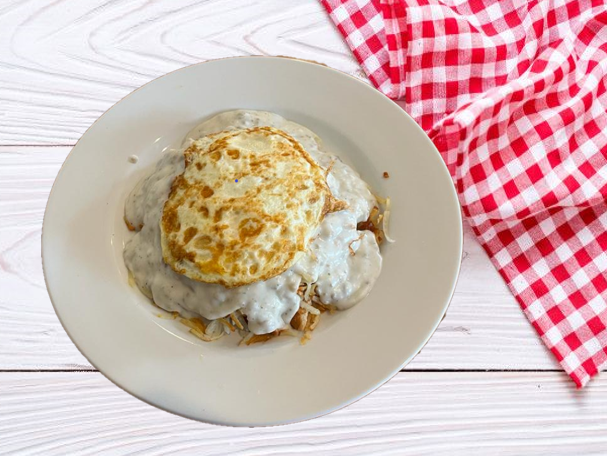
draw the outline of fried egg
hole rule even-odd
[[[219,132],[197,140],[184,152],[185,170],[173,180],[168,199],[164,205],[160,223],[162,252],[164,260],[174,271],[196,281],[223,285],[228,288],[237,287],[272,278],[289,269],[307,249],[326,214],[345,209],[348,204],[333,197],[327,183],[327,171],[315,162],[297,140],[283,131],[269,126]]]
[[[126,200],[124,218],[133,235],[125,245],[124,258],[129,274],[139,289],[158,306],[186,318],[205,318],[211,336],[217,328],[230,328],[219,319],[229,319],[232,313],[238,311],[246,318],[247,329],[251,334],[264,335],[293,327],[290,323],[302,305],[301,286],[307,284],[324,304],[342,311],[354,305],[369,293],[381,271],[382,258],[379,246],[371,232],[358,230],[359,224],[368,220],[379,203],[359,174],[336,155],[325,150],[320,137],[305,127],[274,113],[259,111],[236,110],[224,112],[203,121],[188,133],[181,148],[164,152],[155,166],[134,188]],[[247,281],[245,285],[231,287],[190,278],[180,271],[189,271],[193,277],[203,277],[195,261],[212,263],[212,249],[195,247],[194,240],[209,236],[204,242],[227,244],[228,233],[237,244],[241,243],[238,226],[248,215],[221,211],[221,221],[215,222],[216,208],[233,204],[248,193],[257,204],[239,206],[255,217],[262,210],[271,215],[282,213],[291,235],[281,235],[277,223],[268,226],[278,237],[259,237],[245,240],[259,246],[250,256],[246,271],[230,276],[231,264],[237,264],[237,259],[216,255],[226,284]],[[262,160],[254,155],[246,163],[229,156],[230,149],[245,154],[267,154],[280,165],[280,171],[273,174],[269,168],[250,173],[250,162]],[[267,280],[247,279],[245,274],[259,256],[269,271],[282,261],[287,265],[292,254],[291,267]],[[307,224],[303,234],[309,245],[302,254],[298,249],[298,226],[304,223],[308,208],[314,217],[327,211],[316,230]],[[280,257],[268,259],[260,253],[270,251],[275,241],[293,244],[294,252],[282,252]],[[304,179],[293,173],[301,169],[309,177],[310,189],[294,191],[290,179]],[[285,196],[279,199],[270,185],[263,185],[269,178],[282,183]],[[213,160],[211,149],[219,139],[221,159]],[[176,211],[167,222],[171,229],[163,230],[165,209]],[[265,197],[253,190],[255,181],[267,188]],[[280,147],[290,150],[295,158],[281,157]],[[267,137],[250,132],[266,127]],[[218,229],[224,219],[233,229]],[[217,279],[217,275],[207,273],[206,277]],[[198,174],[209,167],[208,175]],[[309,202],[316,195],[319,201]],[[297,145],[301,145],[309,158]]]

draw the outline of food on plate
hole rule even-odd
[[[156,305],[178,317],[201,340],[212,341],[234,332],[240,333],[244,344],[263,342],[281,334],[300,336],[303,344],[318,324],[322,313],[347,309],[361,300],[369,293],[380,273],[382,260],[379,245],[384,240],[392,241],[386,231],[390,200],[376,197],[356,172],[334,155],[324,151],[320,139],[308,129],[270,112],[237,110],[222,113],[200,124],[187,135],[181,149],[165,152],[152,173],[137,184],[127,199],[124,217],[126,225],[136,235],[125,245],[124,260],[133,281]]]
[[[165,261],[174,271],[201,282],[220,284],[230,288],[269,279],[289,269],[307,249],[325,215],[346,208],[348,204],[334,198],[326,182],[325,172],[293,138],[282,131],[267,126],[211,134],[193,143],[185,152],[185,171],[173,181],[169,197],[164,206],[160,227],[162,248]]]

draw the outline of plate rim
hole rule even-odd
[[[300,423],[323,417],[345,408],[359,401],[374,392],[394,378],[410,363],[418,356],[435,334],[438,327],[445,318],[451,305],[460,276],[463,253],[463,244],[464,236],[462,211],[455,185],[450,186],[450,196],[457,208],[458,246],[457,265],[449,295],[444,304],[444,309],[431,330],[411,356],[403,362],[393,374],[388,376],[351,399],[337,406],[311,416],[267,424],[233,423],[224,422],[220,420],[204,419],[175,411],[153,402],[127,387],[120,384],[101,370],[77,344],[63,320],[51,291],[51,286],[47,277],[47,268],[45,258],[45,228],[50,205],[54,192],[56,183],[60,178],[70,157],[80,142],[104,115],[136,92],[150,84],[177,72],[215,62],[227,60],[249,60],[254,59],[277,60],[288,60],[295,61],[301,64],[320,66],[325,70],[350,78],[361,88],[371,92],[390,102],[392,109],[396,109],[407,117],[418,131],[424,136],[439,160],[442,172],[449,181],[453,184],[451,176],[441,154],[426,133],[401,106],[368,83],[345,72],[316,61],[285,56],[246,55],[248,56],[232,56],[213,59],[195,63],[176,69],[155,78],[136,88],[121,98],[104,111],[84,132],[72,147],[70,151],[65,158],[52,184],[44,211],[41,232],[41,260],[45,287],[55,313],[62,327],[72,343],[97,372],[120,389],[145,403],[170,414],[199,422],[228,427],[247,428],[283,426],[291,424]]]

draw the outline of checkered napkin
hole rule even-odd
[[[407,112],[419,123],[436,145],[453,177],[465,216],[539,335],[580,388],[607,363],[607,127],[607,7],[604,1],[576,0],[321,0],[374,85],[389,97],[404,100]]]

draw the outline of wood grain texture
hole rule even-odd
[[[607,448],[607,378],[595,380],[584,393],[573,389],[562,373],[486,373],[481,376],[471,373],[402,373],[371,395],[345,409],[318,419],[294,425],[252,429],[221,427],[192,422],[160,411],[132,397],[117,388],[98,373],[42,373],[35,376],[15,373],[0,375],[0,454],[51,455],[143,454],[147,455],[178,454],[230,455],[235,456],[325,454],[354,455],[528,455],[604,455]]]
[[[40,239],[42,218],[49,191],[61,164],[69,151],[69,147],[0,147],[0,289],[7,291],[0,294],[0,369],[91,369],[89,364],[73,345],[57,321],[45,288],[40,259]],[[413,369],[558,369],[559,367],[541,343],[482,249],[467,228],[462,270],[455,296],[445,319],[430,342],[409,367]]]
[[[155,1],[137,0],[126,2],[112,0],[66,1],[5,1],[0,4],[0,100],[2,107],[0,114],[0,144],[73,144],[96,119],[111,106],[130,92],[153,79],[176,69],[210,59],[253,54],[272,55],[286,55],[316,60],[362,78],[363,73],[317,0],[264,0],[260,1],[220,0]]]
[[[407,369],[375,393],[345,409],[323,418],[296,425],[252,430],[202,425],[156,410],[125,393],[92,369],[86,359],[75,349],[56,318],[45,289],[40,260],[41,223],[50,187],[70,147],[105,110],[136,88],[167,72],[208,59],[249,54],[284,55],[320,61],[366,81],[366,78],[317,0],[86,0],[3,0],[0,4],[0,272],[0,455],[174,454],[293,455],[306,454],[381,455],[521,455],[607,455],[607,376],[598,377],[583,391],[577,391],[541,343],[480,246],[466,227],[462,272],[451,307],[434,337]],[[488,370],[513,370],[517,372],[484,372]]]

